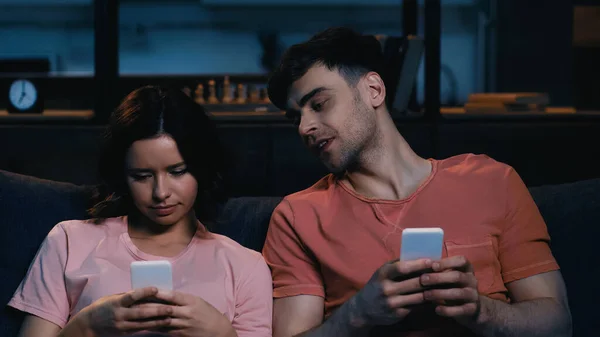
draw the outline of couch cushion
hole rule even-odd
[[[600,275],[600,265],[597,258],[600,235],[600,179],[595,179],[567,184],[543,186],[529,189],[547,224],[551,239],[551,246],[556,259],[561,267],[567,288],[573,321],[573,336],[596,336],[600,328],[596,307],[598,297],[594,295],[597,288],[597,275]]]
[[[600,179],[560,185],[535,187],[530,190],[547,224],[552,240],[552,249],[561,267],[567,286],[574,323],[574,336],[593,336],[600,328],[599,322],[595,317],[595,297],[590,295],[590,289],[595,289],[594,275],[600,274],[600,269],[594,258],[597,254],[595,245],[600,233],[598,222],[600,218]],[[91,188],[71,184],[39,179],[0,170],[0,300],[6,304],[23,277],[40,244],[51,228],[62,220],[87,218],[86,214]],[[227,236],[247,247],[258,251],[262,249],[272,211],[282,199],[281,197],[241,197],[230,199],[222,208],[214,231]],[[20,319],[15,312],[5,309],[0,312],[0,336],[15,336],[20,325]]]
[[[57,223],[64,220],[85,218],[91,189],[67,183],[60,183],[8,172],[0,170],[0,301],[4,305],[0,311],[0,336],[15,336],[20,325],[20,318],[16,313],[4,306],[8,302],[14,291],[26,273],[29,265],[43,240],[53,226]]]
[[[271,215],[274,209],[282,199],[281,197],[240,197],[229,199],[220,211],[220,216],[213,231],[220,234],[227,236],[246,247],[257,251],[261,251],[264,244]]]

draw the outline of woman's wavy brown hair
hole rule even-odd
[[[90,215],[97,219],[126,215],[135,207],[130,197],[126,181],[125,166],[125,156],[132,143],[138,140],[153,138],[165,134],[170,136],[174,139],[190,173],[194,176],[198,183],[198,194],[194,208],[199,219],[207,225],[214,222],[219,204],[225,201],[227,196],[224,177],[226,165],[226,157],[219,141],[215,126],[205,113],[204,109],[180,90],[151,86],[146,86],[135,90],[128,95],[110,117],[109,124],[105,134],[105,143],[100,157],[98,170],[100,182],[94,197],[95,204],[89,211]]]

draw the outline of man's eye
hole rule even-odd
[[[325,105],[328,102],[326,101],[318,101],[320,102],[315,102],[311,104],[312,111],[319,112],[323,110]]]
[[[296,113],[297,112],[286,111],[285,116],[286,118],[291,120],[295,125],[298,125],[300,121],[300,114]]]

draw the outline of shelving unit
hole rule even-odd
[[[442,0],[397,0],[398,5],[393,5],[395,13],[402,13],[401,28],[404,33],[422,35],[426,42],[423,64],[425,71],[425,107],[409,105],[415,111],[424,111],[417,116],[405,116],[396,120],[398,128],[414,150],[423,157],[442,158],[464,152],[485,153],[495,159],[512,165],[529,185],[567,182],[596,176],[600,166],[588,160],[600,155],[597,150],[589,151],[583,145],[600,143],[600,112],[575,110],[571,108],[549,108],[546,113],[511,115],[468,114],[460,107],[444,107],[440,105],[441,15]],[[4,147],[0,161],[0,167],[42,177],[84,183],[92,180],[99,140],[111,110],[126,93],[146,83],[164,84],[172,82],[188,85],[213,78],[220,80],[227,74],[174,76],[152,75],[119,75],[119,36],[118,27],[119,7],[111,0],[89,0],[94,9],[95,35],[95,75],[76,78],[52,77],[53,95],[65,91],[48,104],[46,112],[40,115],[10,115],[5,111],[0,111],[0,141],[14,146]],[[305,150],[294,127],[280,111],[245,111],[232,105],[232,109],[222,106],[214,111],[207,105],[208,115],[216,122],[222,140],[235,155],[236,165],[233,184],[238,195],[280,195],[295,191],[316,180],[325,172],[323,166]],[[266,76],[237,76],[229,74],[231,82],[246,81],[266,81]],[[456,6],[475,6],[474,1],[456,1]],[[215,7],[215,13],[228,12],[227,6]],[[71,109],[68,113],[58,108],[67,104]],[[62,90],[67,81],[74,90]],[[421,20],[424,24],[424,32],[417,31]],[[260,11],[260,5],[253,5],[253,12]],[[334,11],[331,2],[327,10]],[[94,101],[94,106],[82,106]],[[389,6],[379,2],[380,6]]]
[[[332,8],[350,5],[355,7],[376,6],[402,8],[402,31],[408,34],[417,34],[417,24],[422,14],[424,23],[425,53],[423,61],[425,72],[425,102],[423,107],[417,107],[414,93],[411,106],[414,110],[423,112],[421,119],[433,126],[453,120],[503,118],[503,116],[471,115],[456,112],[461,108],[445,108],[440,105],[441,29],[441,6],[477,6],[479,2],[475,0],[436,0],[419,1],[415,0],[329,0],[322,1],[278,0],[204,0],[198,1],[208,8],[217,8],[222,12],[228,8],[241,8],[282,7],[299,8],[323,7]],[[87,114],[84,119],[75,112],[72,119],[63,115],[54,117],[47,114],[38,117],[10,116],[0,113],[0,123],[8,122],[12,123],[17,120],[29,123],[41,123],[53,118],[66,123],[72,120],[99,125],[106,123],[109,114],[124,94],[122,88],[129,86],[122,84],[131,80],[119,74],[119,5],[116,1],[106,0],[0,0],[0,5],[36,5],[55,6],[67,4],[74,6],[93,6],[95,27],[94,34],[95,64],[95,77],[86,82],[85,91],[89,92],[94,102],[92,118]],[[273,112],[262,113],[249,111],[245,114],[238,111],[225,111],[226,119],[234,118],[240,122],[246,116],[248,120],[262,119],[269,120],[273,119]],[[581,119],[594,118],[596,112],[589,112],[568,113],[569,118]],[[545,120],[551,114],[554,119],[562,113],[528,114],[523,118]],[[162,0],[156,3],[167,3]],[[86,97],[86,101],[93,101]],[[511,119],[516,117],[506,116]],[[189,76],[197,78],[201,76]]]

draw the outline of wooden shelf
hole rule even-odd
[[[27,122],[51,120],[53,121],[58,120],[87,120],[91,119],[94,115],[93,110],[56,110],[46,109],[41,114],[29,113],[10,113],[6,110],[0,110],[0,121],[4,120],[11,121],[22,121]]]
[[[572,107],[549,107],[545,109],[545,111],[518,112],[508,112],[499,114],[490,112],[491,113],[467,113],[463,107],[443,107],[440,109],[442,114],[452,115],[459,114],[467,114],[476,116],[481,115],[540,115],[563,114],[578,114],[583,112],[579,111]],[[595,112],[600,114],[600,111]]]
[[[549,107],[544,110],[546,111],[510,111],[497,113],[495,112],[468,112],[462,107],[442,107],[440,110],[442,118],[449,120],[485,120],[492,119],[496,120],[533,119],[548,120],[565,118],[569,119],[583,117],[587,117],[600,118],[600,111],[592,110],[577,110],[572,107]]]
[[[539,118],[575,117],[582,116],[600,117],[600,111],[584,110],[577,110],[571,107],[551,107],[541,112],[511,112],[502,114],[492,113],[467,113],[463,107],[442,107],[441,114],[444,119],[453,120],[457,120],[466,119],[471,120],[502,119]],[[10,113],[5,110],[0,110],[0,124],[4,121],[13,123],[18,122],[26,123],[30,122],[37,123],[48,121],[86,121],[91,119],[95,116],[93,110],[53,110],[49,109],[40,114]],[[264,122],[289,123],[289,119],[285,118],[285,112],[281,111],[221,111],[217,112],[207,112],[208,116],[218,122],[257,122],[259,123]],[[399,117],[398,120],[404,120],[421,119],[417,117]]]
[[[211,118],[217,121],[232,122],[247,122],[251,121],[262,122],[290,122],[285,116],[285,112],[281,111],[276,112],[211,112],[207,113]]]

